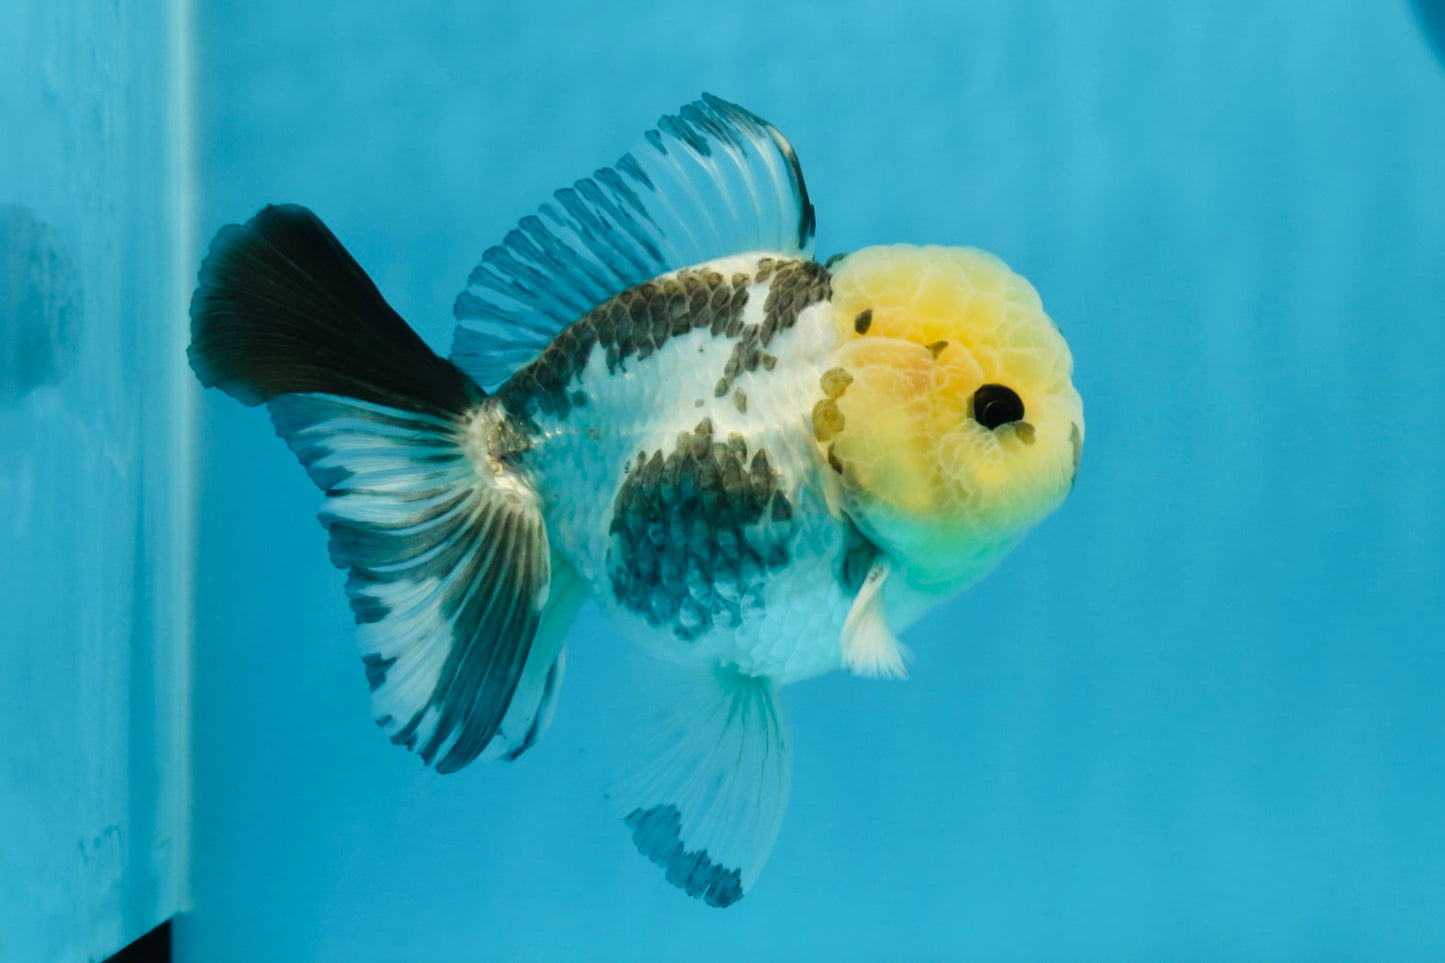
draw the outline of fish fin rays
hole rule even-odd
[[[414,412],[463,412],[483,396],[458,368],[441,358],[389,307],[369,277],[315,214],[300,205],[267,205],[243,225],[226,225],[215,236],[199,273],[199,282],[191,303],[192,339],[187,356],[202,385],[216,386],[246,404],[255,405],[285,393],[326,392]]]
[[[844,667],[854,674],[874,678],[906,679],[910,652],[893,634],[886,620],[881,589],[891,570],[886,558],[879,555],[874,560],[863,580],[842,628],[841,643]]]
[[[493,387],[539,353],[564,327],[620,292],[664,273],[724,256],[756,251],[805,256],[811,247],[815,218],[795,152],[775,128],[742,108],[706,94],[701,99],[660,120],[634,151],[563,190],[485,253],[456,302],[452,361],[484,387]]]
[[[673,885],[717,908],[731,905],[751,889],[769,855],[780,828],[790,789],[791,735],[776,683],[769,679],[745,675],[730,667],[670,666],[657,671],[668,673],[664,705],[638,732],[632,755],[633,769],[621,782],[612,798],[639,851],[660,867]]]
[[[479,468],[469,454],[464,419],[403,410],[331,394],[284,394],[269,399],[273,423],[326,496],[320,517],[329,532],[332,562],[350,573],[347,584],[376,720],[395,743],[406,746],[439,771],[452,772],[481,757],[515,756],[530,745],[550,716],[550,703],[560,679],[566,625],[575,611],[577,591],[565,584],[553,593],[553,564],[538,501],[522,479],[490,467]]]
[[[556,698],[565,671],[567,634],[579,608],[587,596],[587,585],[563,559],[554,552],[551,561],[551,580],[546,604],[542,611],[524,669],[496,737],[480,757],[484,760],[497,758],[512,762],[533,746],[550,725],[556,710]]]

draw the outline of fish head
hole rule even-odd
[[[839,477],[838,507],[900,568],[915,587],[940,596],[956,592],[983,575],[1031,528],[1060,505],[1072,488],[1084,441],[1083,403],[1071,380],[1073,361],[1066,341],[1045,312],[1035,288],[996,257],[979,249],[898,245],[862,249],[833,264],[831,310],[842,341],[821,381],[822,396],[813,409],[813,429],[819,448]]]

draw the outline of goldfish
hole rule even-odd
[[[974,248],[890,244],[814,260],[815,215],[796,153],[776,128],[743,108],[707,94],[657,123],[632,153],[557,192],[482,256],[454,306],[456,325],[450,358],[440,357],[406,324],[321,219],[303,206],[274,205],[214,236],[191,305],[190,364],[202,384],[269,411],[274,428],[321,490],[331,561],[345,572],[375,724],[442,774],[480,760],[515,759],[535,744],[553,719],[571,625],[582,603],[595,602],[619,632],[672,672],[614,799],[634,845],[686,894],[724,908],[752,889],[778,835],[789,795],[792,744],[781,688],[838,669],[869,677],[904,677],[910,656],[897,635],[981,578],[1073,489],[1085,427],[1069,348],[1032,286],[995,256]]]

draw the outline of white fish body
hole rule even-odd
[[[606,348],[594,346],[572,390],[581,401],[563,417],[538,416],[539,439],[525,459],[539,489],[549,494],[544,513],[552,540],[630,640],[667,660],[732,665],[744,673],[789,683],[840,667],[838,638],[853,599],[834,575],[847,538],[847,522],[829,511],[826,496],[832,473],[813,438],[808,416],[838,339],[822,302],[815,302],[766,346],[771,366],[739,371],[721,395],[716,392],[740,340],[704,327],[670,338],[644,358],[632,357],[609,369]],[[650,462],[715,466],[718,475],[736,470],[759,515],[754,524],[709,525],[705,552],[688,552],[685,524],[695,512],[673,500],[651,524],[670,577],[652,588],[641,606],[617,595],[618,586],[636,587],[620,570],[636,551],[626,533],[612,531],[620,497],[665,499],[666,480],[642,485]],[[782,255],[733,256],[703,264],[686,273],[748,279],[740,322],[746,329],[764,327],[769,280],[758,281],[759,264],[788,263]],[[739,541],[734,566],[705,556],[725,526]]]
[[[638,735],[637,768],[615,794],[634,843],[675,885],[717,907],[732,904],[752,887],[778,833],[789,792],[791,741],[778,687],[842,667],[867,675],[905,675],[898,631],[978,578],[1069,492],[1083,441],[1083,420],[1068,350],[1031,287],[994,257],[972,249],[872,247],[822,265],[809,257],[814,217],[795,154],[771,125],[709,96],[660,122],[640,151],[562,191],[485,255],[456,304],[458,328],[450,362],[435,356],[391,309],[337,239],[304,207],[272,207],[216,235],[194,299],[191,362],[202,382],[269,409],[276,428],[323,490],[333,563],[345,569],[377,725],[443,773],[482,759],[513,759],[532,746],[551,720],[576,607],[591,597],[631,641],[678,668],[677,681],[658,694],[659,725]]]

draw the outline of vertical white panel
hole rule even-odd
[[[179,4],[11,0],[0,8],[0,534],[0,962],[102,959],[176,912],[184,898],[188,780],[187,718],[191,548],[188,386],[184,380],[185,280],[177,256],[186,238],[184,92],[176,75],[184,52]]]

